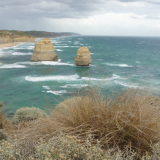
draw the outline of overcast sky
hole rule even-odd
[[[160,0],[0,0],[0,29],[19,30],[35,30],[55,32],[74,32],[79,33],[83,35],[102,35],[125,36],[160,36]]]

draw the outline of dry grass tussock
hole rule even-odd
[[[43,119],[39,119],[29,123],[31,123],[28,128],[26,127],[22,129],[17,130],[12,134],[16,134],[20,139],[25,138],[38,140],[41,138],[47,142],[48,140],[62,131],[67,134],[76,136],[83,143],[88,135],[92,134],[94,138],[92,140],[91,144],[96,144],[98,139],[103,149],[105,149],[117,147],[121,150],[128,148],[136,152],[140,155],[146,151],[150,154],[152,154],[152,150],[151,143],[153,145],[159,142],[160,136],[160,97],[151,95],[145,92],[138,89],[134,90],[129,89],[124,91],[120,93],[116,92],[107,97],[103,95],[94,88],[82,94],[80,96],[65,100],[64,102],[60,103],[48,118]]]
[[[7,118],[0,110],[0,129],[2,129],[10,127],[12,124],[8,118],[7,120]],[[3,107],[3,103],[0,103],[0,108]]]

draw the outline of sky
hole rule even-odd
[[[122,36],[160,36],[160,0],[0,0],[0,29],[15,30],[28,31],[33,30],[53,32],[74,32],[83,35]]]

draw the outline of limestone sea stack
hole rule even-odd
[[[88,47],[83,46],[79,48],[77,52],[77,56],[75,58],[75,64],[78,66],[89,66],[90,63],[91,65],[91,59],[90,52],[88,48]]]
[[[34,50],[33,50],[34,52],[32,56],[31,61],[58,61],[57,54],[55,53],[55,49],[50,39],[46,38],[47,39],[44,39],[40,41],[36,42]]]

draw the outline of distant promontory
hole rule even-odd
[[[10,43],[17,42],[35,42],[35,38],[38,37],[52,38],[64,36],[76,36],[80,35],[80,34],[69,32],[62,32],[58,33],[54,32],[38,31],[26,31],[10,30],[0,30],[0,44]]]

